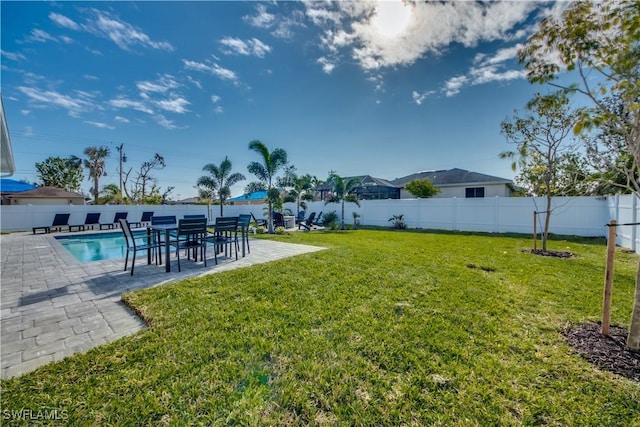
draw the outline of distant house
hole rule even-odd
[[[249,194],[245,194],[231,198],[227,199],[227,202],[236,205],[243,205],[260,204],[265,203],[267,196],[267,191],[257,191]]]
[[[196,196],[197,197],[192,197],[179,200],[170,203],[173,204],[188,205],[197,204],[200,202],[200,198]]]
[[[0,203],[3,205],[7,205],[11,204],[11,200],[7,197],[14,194],[35,189],[36,186],[28,183],[6,178],[2,178],[0,181],[0,196],[1,198]]]
[[[510,197],[515,190],[513,183],[511,180],[456,168],[448,170],[424,171],[393,180],[391,183],[402,188],[401,193],[401,198],[414,198],[414,196],[404,188],[409,182],[416,180],[428,180],[435,186],[440,189],[440,193],[433,197],[446,198],[450,198],[454,197],[461,198],[504,197]]]
[[[360,175],[362,176],[346,177],[342,177],[345,182],[351,179],[355,178],[360,180],[362,185],[358,186],[353,193],[357,195],[360,200],[401,199],[401,187],[387,180],[370,176],[371,175]],[[331,197],[332,187],[331,183],[325,183],[314,188],[314,191],[322,201]]]
[[[73,192],[69,192],[65,190],[53,187],[49,187],[45,186],[26,191],[19,192],[7,196],[11,205],[17,205],[85,205],[85,197],[81,194]]]

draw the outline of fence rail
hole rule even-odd
[[[510,232],[529,234],[533,232],[533,213],[538,212],[538,232],[543,228],[546,206],[543,198],[514,198],[494,197],[473,199],[449,198],[382,200],[363,200],[360,207],[350,203],[345,203],[345,223],[352,223],[352,211],[360,215],[359,220],[362,225],[390,226],[389,218],[395,215],[402,215],[409,228],[434,229],[504,233]],[[555,234],[585,236],[607,236],[607,223],[613,219],[621,223],[634,223],[640,220],[638,195],[617,195],[605,197],[558,197],[553,199],[550,226],[550,232]],[[83,224],[87,212],[101,212],[101,222],[111,222],[116,212],[127,211],[129,221],[139,221],[143,211],[153,210],[156,215],[206,214],[210,219],[220,215],[219,206],[193,205],[122,206],[116,205],[96,206],[52,205],[12,206],[0,207],[0,231],[25,231],[37,226],[50,225],[55,213],[71,213],[70,224]],[[640,251],[640,234],[637,226],[619,226],[616,238],[617,244],[635,251]],[[224,215],[235,215],[252,212],[256,217],[265,217],[265,204],[224,206]],[[341,205],[321,202],[309,202],[306,212],[335,211],[341,216]],[[292,202],[284,205],[296,215],[297,207]]]

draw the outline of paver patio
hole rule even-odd
[[[1,273],[0,282],[0,334],[1,378],[7,378],[24,374],[43,365],[115,340],[140,330],[146,326],[132,311],[121,302],[121,295],[127,291],[161,285],[183,279],[254,265],[323,249],[318,247],[256,239],[251,239],[251,253],[238,260],[218,255],[218,266],[208,256],[206,269],[201,262],[182,261],[182,272],[165,272],[164,266],[147,265],[145,256],[139,254],[133,276],[123,270],[125,259],[120,259],[80,263],[50,234],[13,233],[0,236]]]

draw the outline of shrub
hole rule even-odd
[[[323,215],[323,226],[332,230],[334,230],[338,228],[338,216],[335,210],[331,212],[328,212],[324,214]]]
[[[275,234],[279,234],[281,235],[286,233],[285,228],[281,226],[275,228]]]
[[[392,227],[392,228],[397,229],[406,229],[406,225],[403,220],[404,216],[403,214],[398,214],[400,215],[394,215],[387,221],[392,222],[393,222]]]

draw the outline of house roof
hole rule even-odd
[[[267,191],[258,191],[248,194],[245,194],[228,199],[226,200],[233,202],[237,201],[256,200],[262,200],[266,199],[267,195]]]
[[[342,177],[345,182],[351,179],[355,178],[360,180],[363,186],[378,186],[385,187],[400,188],[401,187],[387,180],[370,176],[371,175],[359,175],[361,176]],[[317,186],[314,190],[317,191],[330,191],[332,188],[332,184],[329,182]]]
[[[80,198],[84,199],[84,195],[77,193],[73,192],[69,192],[65,190],[54,187],[44,186],[46,187],[39,187],[32,190],[26,191],[21,192],[8,197],[33,198]]]
[[[0,193],[6,194],[9,193],[15,193],[22,192],[35,189],[36,187],[35,185],[24,182],[18,181],[11,179],[6,178],[2,178],[0,181]]]
[[[513,185],[511,180],[457,168],[447,170],[425,171],[416,173],[390,181],[397,186],[403,187],[408,183],[415,180],[422,180],[426,179],[436,186],[442,186],[466,184],[475,184],[503,183],[509,185]]]

